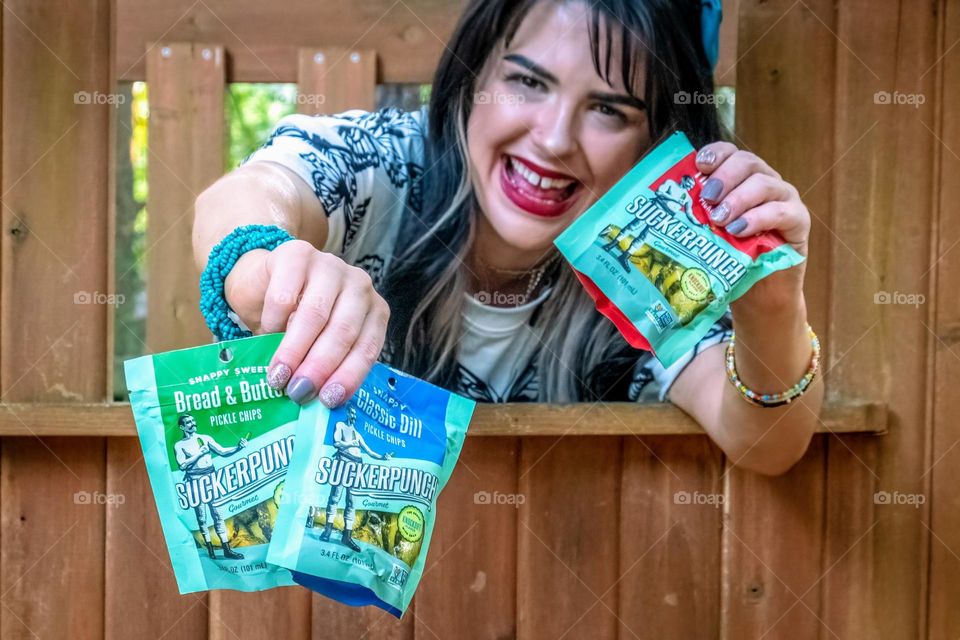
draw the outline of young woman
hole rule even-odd
[[[224,282],[225,298],[236,320],[256,333],[287,332],[271,364],[269,382],[300,403],[318,397],[334,407],[350,397],[378,357],[405,371],[483,401],[669,400],[691,414],[736,464],[764,473],[782,473],[804,454],[817,421],[824,389],[818,376],[792,404],[759,407],[728,381],[722,344],[736,331],[735,364],[742,384],[766,395],[789,389],[811,369],[812,350],[802,289],[805,263],[766,278],[731,305],[731,312],[685,357],[666,370],[648,352],[631,349],[609,321],[599,314],[551,242],[659,141],[675,130],[683,130],[698,148],[698,168],[708,176],[703,197],[717,204],[715,220],[739,237],[773,229],[805,256],[811,219],[795,188],[757,156],[722,140],[715,107],[709,101],[676,99],[677,94],[712,96],[712,69],[703,43],[700,0],[474,0],[469,3],[436,71],[429,108],[411,114],[394,110],[283,118],[261,150],[202,194],[196,204],[193,250],[202,270],[214,245],[243,224],[276,225],[296,237],[271,251],[258,249],[242,254]]]

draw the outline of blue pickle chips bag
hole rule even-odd
[[[475,402],[377,363],[356,393],[344,406],[332,411],[316,400],[303,407],[296,431],[297,452],[290,467],[281,500],[282,506],[267,557],[268,562],[291,569],[295,581],[321,594],[352,606],[372,604],[402,618],[422,575],[435,520],[437,496],[449,479],[461,451]]]
[[[125,362],[126,381],[144,457],[180,594],[213,589],[253,591],[294,584],[289,570],[266,563],[267,550],[275,529],[285,474],[292,458],[293,436],[301,406],[265,384],[267,365],[284,334],[269,334],[140,357]]]

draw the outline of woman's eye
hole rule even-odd
[[[544,85],[541,81],[531,76],[524,74],[512,74],[507,76],[508,81],[519,83],[520,85],[530,89],[536,89]]]
[[[626,120],[626,116],[620,111],[611,107],[608,105],[600,102],[597,106],[597,110],[604,115],[611,116],[617,118],[621,120]]]

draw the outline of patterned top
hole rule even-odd
[[[243,161],[268,161],[281,164],[303,178],[316,194],[328,215],[329,233],[322,251],[334,253],[348,263],[366,269],[378,290],[390,265],[404,216],[422,212],[423,196],[418,178],[423,172],[427,111],[425,107],[411,113],[392,108],[371,112],[352,110],[332,115],[290,115],[279,121],[262,147]],[[464,333],[458,347],[458,392],[479,401],[494,402],[538,401],[538,389],[534,355],[540,343],[529,322],[535,310],[551,294],[548,287],[538,298],[518,307],[496,307],[483,304],[480,296],[467,296],[464,312]],[[729,310],[688,353],[667,369],[651,354],[643,353],[636,363],[627,397],[632,401],[665,401],[671,384],[687,364],[703,349],[729,339],[733,328]]]

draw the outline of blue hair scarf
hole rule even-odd
[[[702,38],[704,50],[711,69],[715,68],[717,62],[719,50],[719,31],[722,18],[722,5],[721,0],[701,0],[701,20]]]

